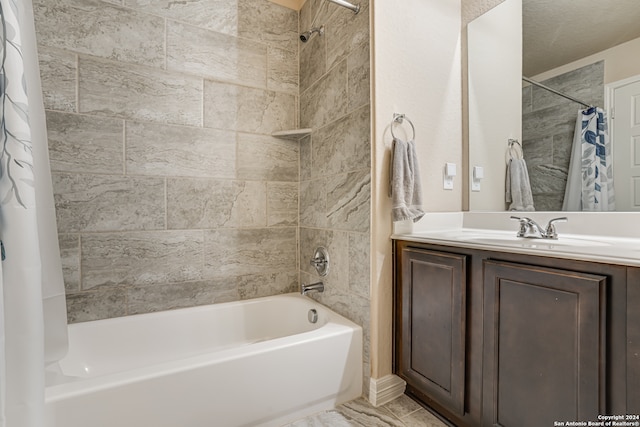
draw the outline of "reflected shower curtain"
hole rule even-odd
[[[579,111],[575,129],[573,145],[563,206],[564,211],[615,211],[615,197],[613,181],[612,158],[611,144],[608,135],[606,115],[603,109],[596,107],[592,107]]]
[[[67,345],[66,310],[49,164],[44,113],[38,68],[32,0],[0,0],[1,25],[0,104],[0,145],[2,149],[0,156],[0,238],[2,243],[0,315],[0,427],[44,427],[44,387],[45,365],[56,362],[65,354]]]

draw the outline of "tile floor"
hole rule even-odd
[[[315,414],[287,425],[283,427],[388,427],[449,427],[443,422],[406,395],[404,395],[391,402],[376,409],[364,399],[358,399],[344,404],[334,409]]]

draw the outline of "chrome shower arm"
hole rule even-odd
[[[319,34],[321,37],[324,33],[324,26],[318,27],[320,28],[314,27],[315,22],[317,18],[320,14],[316,13],[311,25],[311,29],[298,35],[302,43],[307,43],[315,34]],[[360,10],[360,5],[355,5],[344,0],[326,0],[338,5],[349,9],[355,13],[353,14],[358,14]]]
[[[360,10],[360,5],[355,5],[344,0],[327,0],[333,3],[346,8],[349,9],[355,13],[353,14],[358,14]]]

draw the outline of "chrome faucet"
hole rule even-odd
[[[565,217],[554,218],[550,220],[545,228],[543,228],[532,219],[527,217],[520,217],[512,216],[509,218],[520,221],[520,228],[516,237],[551,239],[557,239],[558,237],[554,224],[557,222],[567,222],[569,218]]]
[[[316,282],[318,283],[308,284],[310,285],[301,284],[301,295],[305,295],[309,292],[313,291],[320,292],[324,292],[324,286],[323,282]]]

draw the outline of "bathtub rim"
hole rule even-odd
[[[107,389],[136,382],[143,380],[156,378],[161,373],[165,375],[178,373],[207,366],[212,363],[211,355],[215,353],[215,362],[219,363],[242,356],[246,357],[271,351],[275,348],[283,348],[302,344],[306,342],[348,334],[359,334],[359,345],[364,345],[363,327],[335,312],[312,298],[295,293],[277,295],[237,301],[168,310],[79,323],[68,326],[81,325],[88,327],[96,322],[107,323],[115,323],[124,322],[140,316],[158,316],[195,310],[204,311],[220,305],[234,306],[238,305],[255,304],[273,299],[293,298],[304,303],[312,303],[310,307],[325,312],[327,316],[327,321],[316,329],[263,341],[245,344],[221,350],[208,352],[175,360],[169,360],[151,365],[92,377],[67,377],[61,382],[45,386],[45,403],[54,403],[59,400],[70,398],[90,392]],[[251,347],[251,351],[247,351],[247,347]],[[365,354],[362,348],[360,354]]]

